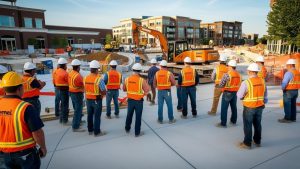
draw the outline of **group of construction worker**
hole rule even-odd
[[[190,100],[192,117],[197,118],[196,97],[196,87],[199,82],[199,75],[192,65],[191,58],[187,57],[184,60],[184,67],[179,74],[177,84],[173,74],[167,70],[167,61],[163,60],[159,63],[160,68],[153,70],[150,81],[146,81],[140,74],[143,70],[141,63],[135,63],[132,67],[133,73],[122,82],[122,74],[116,70],[117,62],[113,59],[109,64],[111,69],[101,77],[99,73],[100,64],[95,59],[89,63],[90,73],[84,77],[80,74],[81,61],[75,59],[71,62],[72,70],[67,72],[67,60],[63,58],[58,59],[58,67],[52,73],[55,90],[55,115],[59,118],[59,122],[64,125],[69,125],[68,119],[69,115],[69,95],[72,101],[74,112],[73,120],[71,125],[74,132],[84,132],[82,119],[83,115],[83,102],[85,96],[87,111],[87,126],[89,134],[98,137],[107,133],[100,129],[102,106],[102,100],[106,95],[106,104],[107,108],[106,119],[112,119],[111,102],[113,100],[115,107],[114,117],[119,118],[118,95],[123,82],[123,91],[127,92],[128,105],[125,126],[125,132],[130,133],[132,120],[135,112],[135,128],[134,133],[137,138],[144,134],[141,130],[141,125],[144,102],[143,98],[151,91],[155,93],[158,89],[158,123],[163,124],[163,106],[165,101],[167,105],[169,124],[176,123],[173,113],[173,107],[171,91],[172,85],[177,87],[178,104],[177,109],[182,112],[181,118],[186,120],[188,112],[188,96]],[[8,168],[18,168],[31,169],[40,168],[40,157],[45,157],[47,153],[43,129],[44,125],[40,117],[41,105],[39,98],[40,90],[45,86],[45,82],[38,80],[35,76],[36,68],[33,63],[27,62],[24,66],[24,73],[22,78],[18,73],[11,71],[0,65],[0,92],[1,96],[0,103],[0,153],[4,156],[5,164]],[[267,72],[263,64],[263,57],[258,58],[257,63],[251,63],[247,69],[249,79],[242,81],[241,74],[236,70],[237,64],[235,60],[230,60],[227,65],[227,56],[220,55],[220,64],[215,69],[211,77],[215,82],[213,105],[208,114],[216,116],[219,98],[222,94],[221,111],[221,121],[216,127],[227,127],[227,110],[230,104],[232,114],[230,120],[231,125],[235,125],[237,121],[237,98],[243,101],[243,108],[244,140],[238,145],[242,148],[250,149],[252,144],[260,147],[261,141],[261,122],[263,109],[268,101],[266,84]],[[287,62],[287,71],[284,75],[282,85],[285,117],[277,121],[284,123],[296,122],[296,101],[300,84],[300,72],[295,69],[296,61],[290,58]],[[156,67],[158,63],[152,59],[151,64]],[[156,104],[153,98],[151,105]],[[254,128],[254,136],[252,132],[252,124]]]

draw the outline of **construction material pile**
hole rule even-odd
[[[128,58],[124,56],[120,55],[116,53],[108,52],[104,51],[100,51],[102,52],[93,53],[85,55],[84,55],[77,57],[77,59],[85,61],[89,61],[87,62],[94,60],[101,61],[105,61],[109,56],[109,60],[117,60],[120,65],[124,65],[124,64],[128,63]]]

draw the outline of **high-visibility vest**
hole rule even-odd
[[[84,78],[84,87],[86,99],[92,99],[94,100],[98,98],[96,97],[101,95],[99,87],[100,79],[101,81],[101,76],[99,74],[91,73],[89,75]]]
[[[196,70],[194,68],[190,67],[186,67],[182,69],[181,72],[182,78],[182,82],[181,86],[185,87],[186,86],[191,86],[195,85],[195,78]]]
[[[221,64],[217,66],[216,69],[216,73],[215,84],[218,84],[216,85],[220,84],[222,78],[224,74],[228,72],[228,69],[226,65]]]
[[[259,76],[257,77],[260,77],[264,79],[267,77],[267,70],[265,66],[262,66],[261,68],[261,72],[260,70],[257,75]]]
[[[4,96],[5,95],[5,91],[1,84],[1,79],[0,82],[0,98]]]
[[[229,91],[234,92],[238,91],[239,88],[241,83],[241,77],[239,73],[237,71],[233,70],[234,71],[230,71],[228,72],[229,78],[229,79],[226,83],[225,88],[224,86],[224,91]]]
[[[54,77],[55,82],[54,80],[54,82],[56,86],[68,86],[68,75],[67,71],[61,68],[59,68],[55,70]]]
[[[166,90],[171,88],[171,84],[170,77],[171,73],[169,71],[165,70],[161,69],[163,70],[160,70],[155,74],[157,87],[158,90]]]
[[[107,72],[108,81],[107,82],[107,89],[120,89],[121,79],[121,73],[117,72],[119,71],[113,70],[111,70]]]
[[[76,83],[76,79],[77,81],[79,77],[81,80],[82,78],[79,72],[72,70],[73,71],[69,72],[68,77],[69,88],[69,92],[78,93],[78,92],[82,92],[84,91],[83,84],[82,86],[78,86]]]
[[[298,70],[294,69],[290,71],[293,75],[293,79],[291,80],[290,81],[287,86],[286,89],[287,90],[295,90],[300,89],[300,72]]]
[[[246,80],[245,81],[248,91],[243,100],[243,105],[246,107],[252,108],[256,108],[264,105],[264,94],[266,89],[265,86],[265,82],[262,78],[258,77],[254,77]]]
[[[0,152],[8,153],[21,151],[27,149],[34,147],[36,144],[30,131],[29,128],[26,123],[24,117],[25,111],[26,109],[30,104],[21,100],[17,98],[2,98],[0,101]]]
[[[24,93],[22,97],[23,98],[30,98],[35,97],[40,95],[40,89],[36,88],[32,88],[31,85],[31,84],[35,78],[29,75],[25,74],[23,76],[23,83]]]
[[[142,89],[144,79],[142,78],[138,75],[131,75],[130,77],[126,78],[125,83],[127,90],[127,97],[130,99],[136,100],[140,100],[144,97],[144,93],[143,88]]]
[[[58,68],[54,69],[53,68],[52,77],[52,81],[54,86],[57,86],[55,84],[55,80],[56,72]]]

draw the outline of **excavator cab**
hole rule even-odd
[[[186,41],[170,41],[168,44],[168,62],[172,62],[174,61],[174,57],[179,55],[184,52],[189,50],[188,46],[188,42]]]

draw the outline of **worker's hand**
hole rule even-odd
[[[47,149],[44,147],[45,148],[40,148],[39,150],[39,154],[41,158],[44,158],[45,157],[47,153]]]

